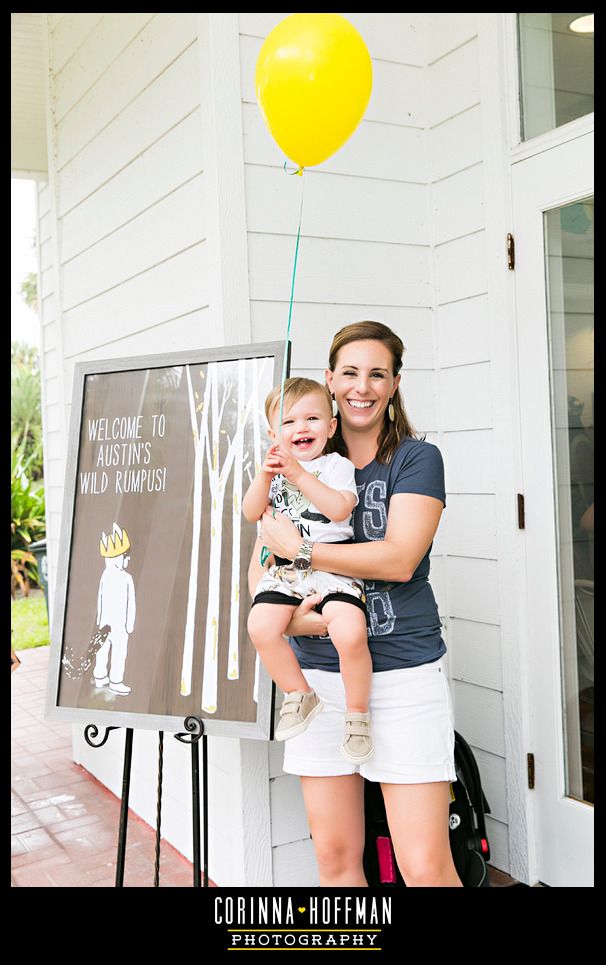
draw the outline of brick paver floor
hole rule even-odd
[[[11,675],[12,699],[12,839],[11,885],[17,887],[114,887],[115,879],[120,800],[86,770],[72,761],[71,725],[44,719],[49,646],[17,652],[22,664]],[[129,815],[124,880],[124,887],[154,887],[155,831],[130,810]],[[189,887],[193,886],[193,865],[166,841],[161,842],[160,887]]]
[[[113,887],[115,882],[117,841],[120,807],[120,800],[85,769],[72,761],[71,725],[44,719],[49,646],[18,652],[21,665],[11,675],[12,697],[12,857],[11,884],[16,887]],[[154,887],[155,831],[130,810],[129,815],[124,881],[124,887]],[[175,849],[164,840],[161,847],[160,886],[192,887],[194,867]],[[502,872],[489,868],[492,887],[504,887],[520,884]]]

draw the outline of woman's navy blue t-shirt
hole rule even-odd
[[[365,581],[369,647],[375,672],[416,666],[437,660],[446,652],[436,602],[428,577],[430,566],[431,545],[409,582]],[[354,511],[353,523],[356,543],[385,539],[390,496],[401,493],[412,493],[432,496],[446,503],[443,460],[440,452],[434,444],[408,437],[403,439],[388,466],[374,461],[355,472],[359,501]],[[302,668],[339,672],[338,654],[330,640],[305,637],[292,637],[290,643]]]

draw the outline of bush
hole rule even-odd
[[[33,481],[39,481],[43,475],[43,460],[40,375],[36,348],[23,343],[11,342],[11,434],[16,436],[17,445],[23,444],[23,459],[28,465],[28,474]]]
[[[30,544],[44,538],[45,534],[45,497],[43,483],[35,483],[30,479],[29,470],[35,454],[25,457],[26,440],[22,438],[19,442],[18,437],[12,434],[11,441],[11,595],[15,596],[15,592],[18,587],[27,595],[31,582],[40,584],[35,558],[29,550]]]

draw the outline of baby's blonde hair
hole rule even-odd
[[[294,377],[286,380],[284,384],[284,395],[283,408],[285,412],[307,394],[320,394],[326,402],[329,417],[332,418],[332,398],[327,386],[311,379],[300,377]],[[271,426],[271,419],[280,403],[281,387],[280,384],[271,390],[265,401],[265,413],[268,422]]]

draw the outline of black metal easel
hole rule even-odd
[[[202,786],[203,842],[204,865],[203,870],[203,887],[209,887],[208,866],[208,780],[207,737],[204,733],[204,723],[202,719],[194,716],[188,716],[184,721],[185,733],[174,734],[176,740],[191,745],[192,797],[193,867],[193,887],[201,887],[199,764],[198,742],[202,737]],[[128,819],[128,806],[132,758],[133,728],[127,728],[126,733],[117,857],[115,886],[123,888]],[[159,731],[159,740],[155,857],[154,874],[154,888],[159,886],[161,805],[162,795],[164,732]],[[96,748],[105,745],[111,731],[119,728],[115,726],[106,727],[104,736],[99,742],[95,742],[100,730],[94,723],[85,728],[84,737],[89,746]]]

